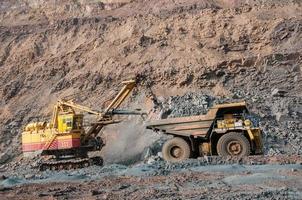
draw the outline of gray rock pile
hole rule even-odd
[[[213,102],[214,98],[210,96],[198,93],[194,93],[190,92],[182,96],[171,96],[167,98],[162,102],[163,106],[161,117],[161,118],[172,117],[178,117],[194,115],[206,114],[208,110],[213,104]]]

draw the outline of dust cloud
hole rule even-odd
[[[161,136],[145,128],[145,122],[140,117],[136,116],[128,117],[128,120],[115,125],[107,126],[104,131],[103,137],[106,144],[101,153],[105,163],[107,164],[114,163],[127,164],[132,164],[138,161],[141,161],[147,149],[152,146],[152,144],[159,140]]]

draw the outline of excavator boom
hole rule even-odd
[[[123,102],[133,89],[134,88],[136,84],[134,80],[130,80],[128,81],[124,81],[121,83],[125,84],[123,88],[121,90],[109,105],[106,109],[105,108],[104,114],[107,114],[110,110],[114,110],[118,108],[122,102]]]
[[[92,125],[86,134],[83,140],[86,142],[88,138],[92,135],[97,135],[105,125],[116,123],[117,122],[112,119],[112,116],[116,114],[121,114],[116,112],[115,111],[128,96],[133,89],[137,83],[133,80],[129,80],[127,81],[123,81],[124,86],[123,87],[113,100],[108,106],[103,113],[103,115],[99,118],[97,122]],[[124,111],[123,114],[142,115],[142,113],[141,112],[133,111]]]

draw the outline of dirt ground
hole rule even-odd
[[[44,199],[301,199],[302,195],[302,156],[287,156],[271,157],[255,156],[246,158],[242,160],[226,159],[214,157],[202,158],[195,160],[189,160],[182,163],[167,163],[163,161],[155,161],[128,166],[120,165],[109,165],[102,167],[95,166],[71,171],[49,172],[38,172],[34,170],[23,169],[23,179],[21,173],[16,174],[16,170],[10,172],[9,177],[4,177],[0,191],[2,197],[10,199],[35,199],[39,198]]]
[[[26,184],[28,185],[4,189],[0,193],[2,198],[11,199],[113,199],[207,199],[301,199],[302,193],[301,183],[302,175],[300,166],[299,171],[293,171],[297,168],[287,169],[277,168],[272,171],[264,169],[261,173],[254,173],[247,170],[239,173],[235,172],[193,172],[195,171],[176,173],[172,173],[167,176],[154,176],[140,177],[134,176],[104,177],[99,180],[87,181],[75,181],[60,183]]]

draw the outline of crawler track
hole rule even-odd
[[[43,161],[39,166],[40,171],[53,170],[70,170],[80,168],[84,168],[93,165],[97,165],[101,166],[103,165],[103,161],[101,157],[93,157],[91,158],[73,159],[63,160],[59,160]]]

